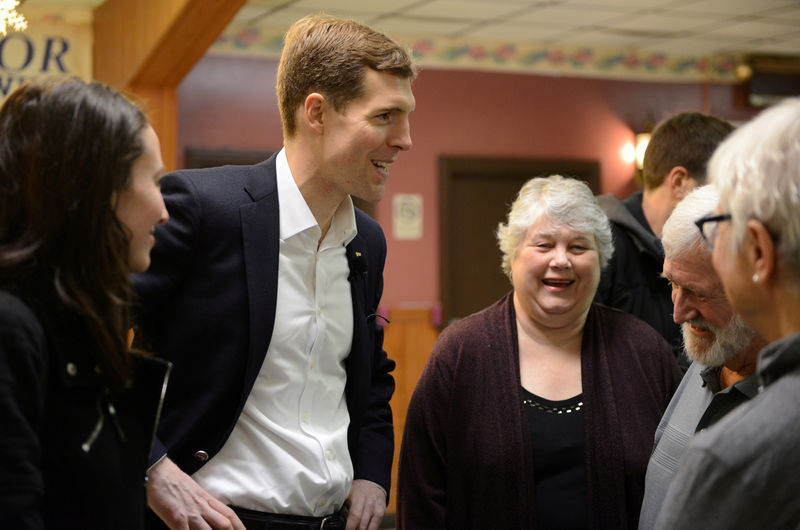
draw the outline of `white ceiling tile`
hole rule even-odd
[[[634,10],[638,10],[663,6],[668,0],[597,0],[595,1],[591,1],[591,5],[595,7],[607,7],[617,9]],[[581,3],[587,4],[590,3],[585,0]],[[582,2],[571,2],[577,4]]]
[[[381,19],[372,24],[373,27],[380,31],[396,37],[403,34],[420,36],[425,35],[429,35],[434,37],[454,35],[459,33],[469,25],[469,23],[459,22],[443,22],[445,21],[434,22],[408,17],[388,17],[390,18]]]
[[[634,46],[642,42],[642,38],[637,36],[633,37],[625,35],[615,34],[602,31],[588,31],[577,34],[572,32],[567,32],[555,38],[553,42],[575,46],[582,45],[612,48],[615,47],[629,47]]]
[[[270,8],[274,8],[282,6],[286,4],[286,0],[248,0],[247,5],[246,3],[245,8],[249,6],[251,7]]]
[[[564,28],[559,28],[552,25],[547,26],[528,24],[506,23],[499,24],[488,24],[467,32],[463,36],[468,38],[473,37],[485,39],[503,40],[507,41],[536,42],[545,41],[564,32]]]
[[[240,9],[240,10],[234,17],[231,23],[240,24],[246,24],[258,18],[265,16],[271,9],[252,5],[252,3],[248,3]]]
[[[608,20],[616,20],[622,18],[621,14],[618,12],[594,8],[576,7],[567,5],[539,8],[533,9],[516,17],[516,21],[529,21],[541,24],[557,24],[563,27],[573,27],[601,23]]]
[[[398,12],[403,12],[407,6],[415,4],[419,2],[412,0],[337,0],[333,2],[329,0],[298,0],[291,5],[294,8],[306,9],[312,12],[330,12],[333,10],[344,13],[351,12],[376,14]]]
[[[796,24],[800,27],[800,1],[795,6],[784,8],[780,8],[766,11],[761,13],[762,20],[781,21]]]
[[[779,36],[793,33],[797,30],[789,26],[776,24],[771,24],[754,21],[746,22],[731,22],[720,27],[711,29],[704,33],[708,35],[723,35],[727,37],[736,37],[744,39],[754,39],[773,36]]]
[[[556,4],[563,1],[569,1],[567,0],[491,0],[493,5],[499,6],[505,4],[512,5],[516,8],[523,6],[543,4],[549,5],[550,4]],[[467,3],[488,3],[487,0],[460,0]]]
[[[683,17],[671,15],[651,15],[631,16],[621,20],[604,23],[602,25],[613,28],[647,31],[647,30],[676,33],[707,25],[709,21],[700,17]]]
[[[661,16],[675,20],[677,24],[681,24],[681,21],[687,20],[694,21],[700,21],[711,24],[723,22],[739,16],[724,11],[710,12],[701,10],[697,11],[686,9],[671,9],[657,14],[655,16]]]
[[[742,15],[757,14],[766,10],[777,8],[781,8],[793,5],[797,5],[797,0],[697,0],[678,5],[668,6],[669,10],[678,11],[683,11],[699,13],[726,13],[731,16]]]
[[[483,3],[453,0],[433,0],[404,10],[404,14],[415,16],[457,20],[480,20],[500,17],[521,10],[519,5],[503,3],[484,2]]]
[[[282,9],[270,12],[266,15],[262,10],[262,14],[255,19],[252,19],[258,27],[278,27],[286,29],[297,20],[313,12],[305,10],[288,8],[290,9]]]

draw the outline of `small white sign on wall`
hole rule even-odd
[[[423,232],[423,197],[419,194],[396,194],[393,198],[393,238],[401,240],[417,240],[422,238]]]

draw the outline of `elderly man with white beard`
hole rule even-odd
[[[655,446],[647,467],[644,498],[639,523],[639,529],[653,529],[670,484],[678,469],[683,452],[696,432],[706,429],[739,405],[754,397],[758,391],[758,384],[754,374],[758,354],[765,343],[734,314],[711,262],[711,250],[703,240],[693,221],[715,210],[718,202],[717,192],[710,185],[695,189],[678,204],[664,225],[662,239],[665,255],[663,274],[672,286],[673,320],[681,325],[685,350],[692,363],[659,423],[655,436]]]

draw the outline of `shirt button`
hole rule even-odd
[[[207,452],[202,450],[198,450],[200,451],[195,452],[194,456],[195,460],[202,462],[208,461],[209,457],[209,456]]]
[[[330,450],[327,450],[325,454],[327,460],[332,460],[333,458],[333,456]]]
[[[316,361],[312,361],[311,363],[311,367],[312,369],[316,368]]]
[[[70,362],[66,364],[66,371],[68,375],[72,376],[76,376],[78,371],[77,367],[74,363]]]
[[[310,415],[308,413],[304,413],[306,414],[303,414],[303,421],[307,423],[308,423],[310,419]]]

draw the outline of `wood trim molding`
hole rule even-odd
[[[93,77],[118,89],[127,91],[141,99],[161,142],[162,156],[167,170],[177,169],[177,87],[244,4],[246,0],[108,0],[94,10],[93,23]]]

